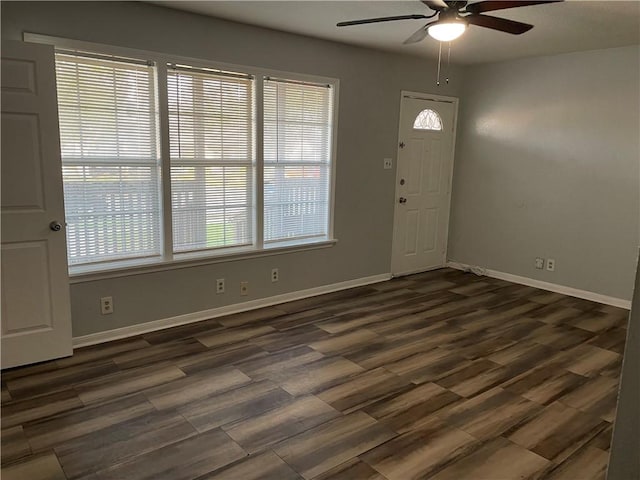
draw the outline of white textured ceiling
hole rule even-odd
[[[485,63],[527,57],[640,44],[640,1],[604,1],[570,0],[564,2],[497,11],[489,14],[532,24],[536,27],[519,37],[474,26],[470,27],[464,35],[452,43],[451,62],[466,64]],[[419,13],[428,15],[433,12],[418,0],[409,1],[155,1],[151,3],[257,26],[388,51],[435,58],[438,53],[438,43],[429,37],[418,44],[402,45],[404,40],[429,20],[408,20],[338,28],[335,23],[346,20]]]

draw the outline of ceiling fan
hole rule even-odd
[[[341,22],[336,25],[339,27],[411,19],[429,19],[438,16],[437,20],[426,24],[403,42],[405,45],[421,41],[428,35],[442,42],[446,42],[456,39],[465,32],[467,25],[474,25],[516,35],[522,34],[532,29],[533,25],[515,21],[481,14],[486,12],[540,4],[563,2],[563,0],[511,1],[503,0],[488,0],[470,4],[466,1],[424,0],[421,1],[435,12],[431,15],[415,14],[365,19]]]

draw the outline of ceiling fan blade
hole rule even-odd
[[[491,11],[521,7],[549,3],[556,3],[564,1],[562,0],[542,0],[524,1],[490,0],[477,3],[474,3],[466,6],[466,12],[477,14]]]
[[[448,4],[443,0],[422,0],[422,4],[423,3],[431,9],[436,11],[440,11],[449,8]]]
[[[419,29],[402,43],[405,44],[410,44],[419,42],[423,40],[427,36],[428,32],[428,27],[433,24],[438,22],[430,22],[425,25]]]
[[[412,19],[420,19],[431,18],[425,15],[417,14],[413,14],[411,15],[407,15],[387,17],[382,17],[376,18],[347,21],[337,23],[338,28],[339,27],[357,25],[373,23],[392,21]]]
[[[526,32],[533,28],[533,25],[496,17],[481,15],[471,15],[462,18],[470,24],[492,29],[516,35],[518,35]]]

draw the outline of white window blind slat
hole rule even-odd
[[[330,190],[333,92],[331,88],[325,86],[266,79],[264,85],[264,231],[265,243],[328,236],[330,201]]]
[[[168,88],[171,168],[173,235],[174,251],[178,253],[252,244],[254,208],[253,190],[255,161],[253,97],[253,80],[245,77],[224,75],[200,70],[169,69],[167,78]]]
[[[155,77],[154,68],[143,64],[85,57],[81,55],[56,53],[56,67],[59,117],[69,264],[74,265],[160,255],[160,230],[159,163]]]

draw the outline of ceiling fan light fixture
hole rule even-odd
[[[441,42],[448,42],[456,39],[464,33],[466,29],[466,23],[459,21],[447,21],[435,23],[427,28],[429,36]]]

